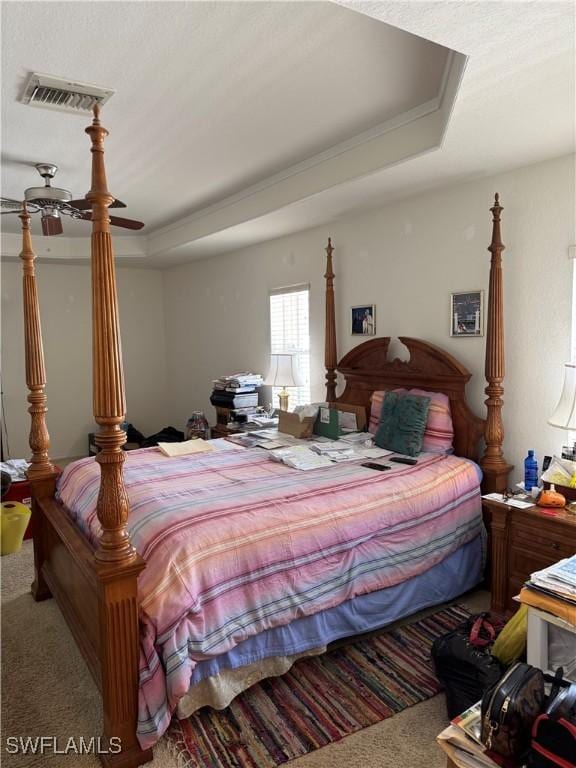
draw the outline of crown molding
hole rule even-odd
[[[173,223],[137,236],[114,236],[115,257],[124,260],[138,259],[138,263],[145,262],[147,258],[163,256],[236,226],[261,217],[345,183],[367,176],[422,154],[438,149],[442,144],[466,67],[467,56],[450,50],[445,66],[438,95],[434,98],[289,167],[213,204],[197,210]],[[80,263],[90,258],[90,237],[52,237],[34,236],[36,254],[44,260]],[[4,233],[2,244],[2,258],[9,260],[18,258],[21,248],[20,234]]]

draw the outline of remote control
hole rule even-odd
[[[361,464],[362,467],[364,467],[380,471],[382,471],[390,469],[391,467],[387,465],[379,464],[372,462],[366,462]]]
[[[391,456],[386,458],[390,461],[410,465],[415,465],[418,463],[416,458],[401,456]]]

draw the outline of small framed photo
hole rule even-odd
[[[459,292],[451,294],[450,305],[450,335],[454,337],[476,337],[483,336],[484,320],[484,291],[475,291]]]
[[[372,336],[376,334],[375,315],[375,305],[360,305],[351,308],[351,331],[352,335]]]

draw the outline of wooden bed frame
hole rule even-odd
[[[55,597],[103,697],[104,748],[113,736],[122,740],[122,752],[100,756],[105,766],[132,768],[152,759],[152,750],[141,750],[136,737],[138,692],[139,622],[137,579],[146,564],[132,546],[126,526],[129,508],[123,477],[125,433],[119,428],[126,415],[114,259],[107,209],[115,198],[108,192],[104,162],[104,139],[108,132],[100,123],[98,106],[92,124],[86,130],[92,142],[92,184],[86,196],[93,209],[92,243],[93,391],[94,417],[100,428],[95,440],[101,449],[96,458],[102,473],[97,513],[103,532],[97,548],[92,547],[55,498],[56,471],[48,456],[49,437],[46,425],[45,371],[29,215],[25,207],[21,213],[26,365],[31,419],[30,444],[33,455],[28,473],[32,494],[35,575],[32,590],[35,601]],[[326,380],[328,401],[341,400],[368,406],[371,391],[396,386],[411,386],[446,392],[452,401],[456,453],[477,459],[479,441],[483,434],[487,443],[480,463],[485,473],[485,490],[504,490],[511,466],[503,458],[502,402],[504,369],[503,332],[500,220],[501,207],[496,195],[493,213],[486,363],[488,419],[476,418],[467,406],[464,389],[471,374],[450,355],[423,341],[400,337],[411,353],[410,362],[386,361],[389,338],[373,339],[355,348],[337,364],[332,243],[328,241],[326,279]],[[337,370],[345,377],[346,385],[341,398],[336,397]]]

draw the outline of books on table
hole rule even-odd
[[[481,740],[481,726],[482,722],[481,711],[481,701],[478,702],[463,712],[451,721],[452,725],[456,726],[462,730],[471,738],[484,750],[485,748]]]
[[[554,577],[576,588],[576,555],[574,556],[563,560],[551,567],[551,572]]]
[[[258,406],[258,392],[255,391],[245,392],[237,394],[233,391],[219,390],[214,390],[210,398],[211,405],[227,408],[231,410],[236,410],[241,408],[254,407]]]
[[[530,583],[560,597],[568,598],[572,600],[576,600],[576,555],[566,558],[546,568],[531,574]]]
[[[496,768],[497,764],[490,756],[481,741],[481,702],[479,701],[452,720],[450,725],[438,735],[437,740],[441,745],[443,750],[459,765],[468,768]]]
[[[442,750],[450,757],[455,765],[467,768],[498,768],[498,764],[485,752],[483,748],[471,739],[460,729],[456,726],[450,725],[441,732],[437,737],[437,741],[441,746]]]
[[[248,387],[260,387],[263,383],[263,378],[261,374],[256,374],[249,372],[242,372],[226,376],[222,376],[215,380],[213,380],[214,389],[238,389]]]

